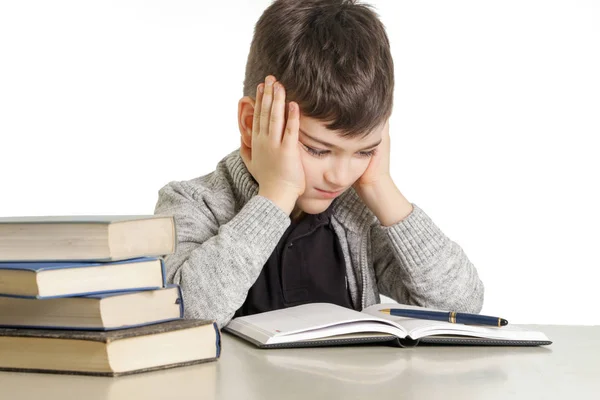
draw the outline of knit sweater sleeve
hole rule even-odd
[[[447,310],[478,313],[483,305],[484,288],[475,268],[459,245],[448,238],[419,207],[413,204],[414,211],[402,221],[389,227],[374,226],[371,233],[374,265],[379,291],[401,303],[416,305]]]
[[[182,182],[172,182],[159,191],[159,198],[155,208],[155,214],[175,216],[178,241],[176,252],[165,258],[167,281],[181,285],[184,301],[184,314],[186,318],[198,318],[215,320],[221,328],[230,321],[236,311],[244,302],[248,291],[253,284],[290,222],[288,215],[269,200],[261,196],[254,196],[227,222],[221,224],[214,215],[209,204],[198,191],[193,191]]]

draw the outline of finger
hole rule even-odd
[[[274,142],[281,143],[285,121],[284,117],[285,113],[285,90],[283,86],[279,81],[274,84],[274,95],[270,117],[269,124],[269,135]]]
[[[271,109],[273,98],[273,85],[275,78],[270,75],[266,77],[262,101],[261,105],[260,120],[260,134],[268,135],[269,123]]]
[[[288,116],[283,138],[282,142],[283,146],[287,146],[291,148],[297,146],[299,133],[299,108],[298,104],[294,102],[290,102],[288,106]]]
[[[257,89],[255,99],[254,111],[253,118],[253,124],[252,131],[253,135],[257,135],[260,131],[260,117],[262,97],[263,97],[262,93],[264,89],[264,83],[262,83],[257,86]]]

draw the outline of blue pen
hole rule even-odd
[[[456,323],[474,325],[488,325],[500,327],[509,324],[506,319],[495,317],[476,314],[449,312],[430,311],[424,310],[402,309],[382,309],[381,312],[396,316],[432,320],[444,321],[452,323]]]

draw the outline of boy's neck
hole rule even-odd
[[[300,220],[304,215],[304,212],[300,209],[296,207],[291,211],[290,218],[293,222],[296,222]]]

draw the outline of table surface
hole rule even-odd
[[[8,399],[62,400],[67,399],[106,400],[137,399],[261,399],[434,399],[564,399],[573,396],[578,399],[600,399],[600,326],[528,326],[533,329],[541,330],[553,341],[553,345],[540,347],[493,347],[425,346],[408,349],[379,346],[354,346],[317,348],[261,350],[227,333],[223,334],[221,358],[215,362],[114,378],[85,376],[30,373],[0,372],[0,397]]]

